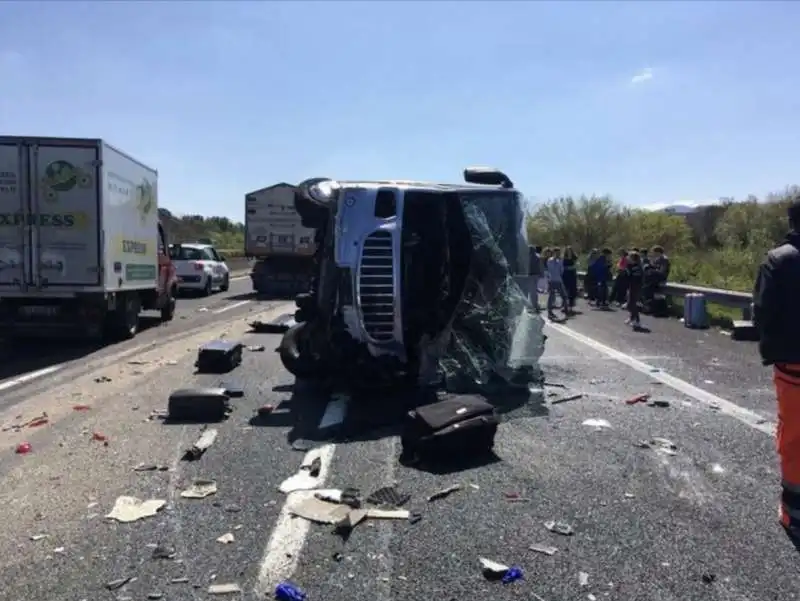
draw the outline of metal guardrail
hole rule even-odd
[[[750,320],[752,313],[752,296],[750,293],[712,288],[692,285],[668,282],[661,287],[665,294],[677,297],[683,297],[689,294],[696,293],[703,294],[706,298],[708,302],[732,308],[737,308],[742,309],[743,320]],[[587,272],[578,272],[579,277],[584,277]]]

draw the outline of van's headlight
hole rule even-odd
[[[341,185],[337,181],[326,178],[314,178],[302,182],[299,187],[307,198],[313,202],[320,205],[328,206],[334,203]]]

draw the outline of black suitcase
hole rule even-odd
[[[460,395],[444,399],[409,412],[406,416],[401,439],[404,460],[435,461],[449,462],[469,459],[488,453],[492,450],[499,422],[494,407],[482,398],[475,396]]]
[[[186,422],[216,422],[224,420],[230,411],[229,398],[224,388],[201,388],[197,389],[182,389],[171,392],[168,402],[168,417],[169,421]]]
[[[197,370],[202,373],[225,373],[231,371],[241,363],[243,346],[240,342],[221,340],[214,340],[201,346],[198,351],[198,357],[196,363]]]

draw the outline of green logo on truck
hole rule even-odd
[[[145,178],[140,185],[136,189],[137,199],[136,197],[138,211],[139,211],[141,222],[145,223],[148,215],[153,211],[156,205],[156,199],[153,185],[148,181]]]
[[[45,167],[45,171],[42,183],[45,189],[45,199],[52,202],[57,201],[59,193],[69,192],[77,187],[83,189],[90,189],[94,182],[91,174],[67,161],[63,160],[58,160],[49,164]]]

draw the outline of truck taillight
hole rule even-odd
[[[195,262],[194,265],[194,269],[200,271],[204,269],[204,265],[201,263]]]

